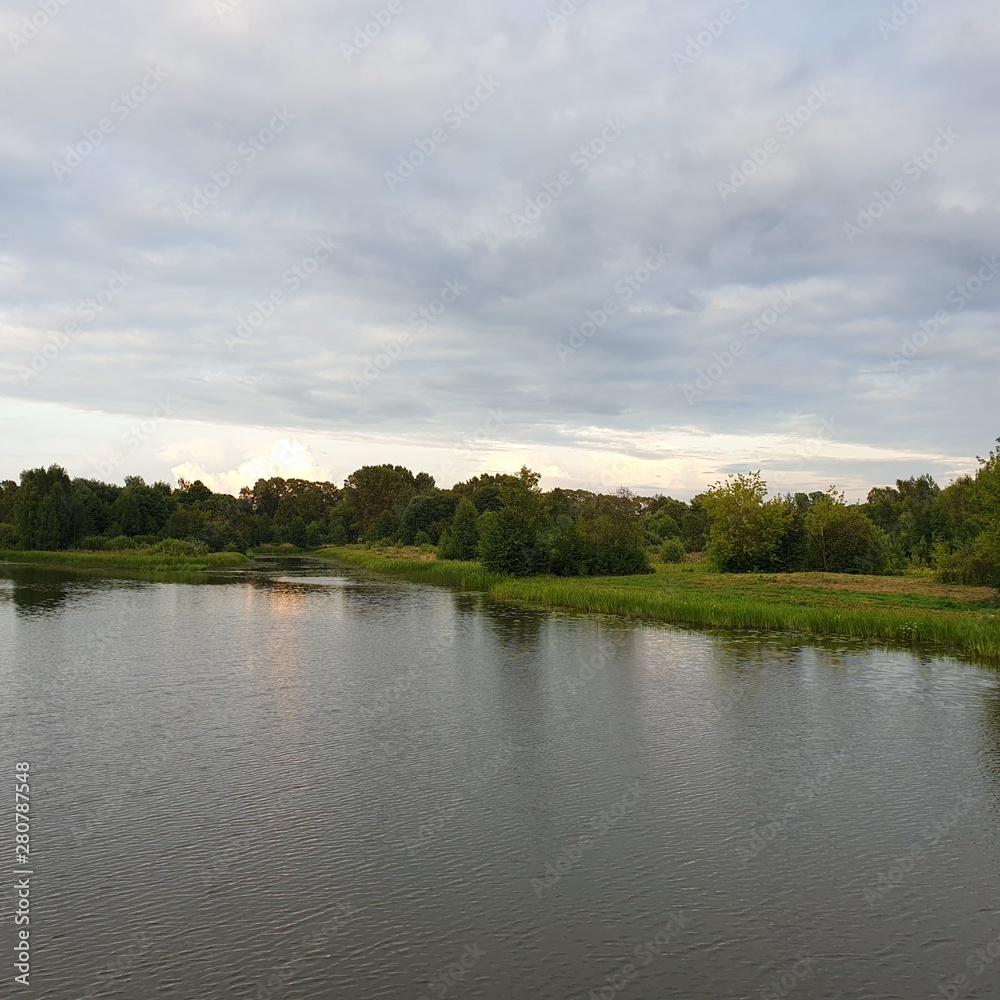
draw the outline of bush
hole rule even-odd
[[[970,585],[1000,587],[1000,529],[980,534],[971,544],[961,551],[943,559],[939,577],[943,582]]]
[[[78,547],[83,550],[92,551],[105,551],[109,550],[110,541],[107,537],[98,535],[99,536],[87,536],[81,540]]]
[[[163,539],[151,547],[149,552],[174,556],[190,556],[201,555],[209,551],[209,546],[204,543],[177,539]]]
[[[0,549],[8,550],[17,548],[19,538],[18,533],[13,524],[7,523],[0,523]]]
[[[625,538],[615,539],[609,530],[598,530],[607,527],[596,522],[583,524],[584,530],[567,518],[560,523],[552,544],[549,567],[552,573],[559,576],[617,576],[647,574],[654,571],[650,565],[644,548],[634,539]]]
[[[119,535],[106,540],[105,550],[110,551],[123,551],[137,548],[138,545],[135,539],[125,535]]]
[[[604,543],[596,548],[590,570],[594,576],[619,576],[648,574],[655,572],[649,562],[645,549],[640,546],[622,542]]]
[[[660,558],[663,563],[672,564],[682,563],[686,561],[687,553],[684,545],[679,538],[668,538],[663,544],[659,551]]]
[[[481,561],[489,572],[522,576],[534,575],[545,571],[548,565],[548,554],[542,547],[535,526],[508,509],[498,512],[486,512],[480,516],[481,539],[480,548]]]
[[[575,522],[567,517],[561,519],[551,543],[549,571],[558,576],[579,576],[587,574],[591,555],[591,548],[582,537]]]

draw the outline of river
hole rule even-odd
[[[213,998],[685,998],[982,998],[1000,995],[1000,676],[989,669],[945,658],[762,633],[709,633],[520,608],[438,588],[372,578],[352,569],[293,560],[187,584],[0,566],[0,751],[8,806],[14,802],[14,762],[31,763],[31,997]],[[4,892],[2,996],[13,980],[11,891]],[[4,852],[14,841],[12,809],[5,807],[0,827]]]

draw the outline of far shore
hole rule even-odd
[[[434,553],[415,548],[368,549],[361,545],[321,549],[313,555],[416,581],[485,592],[498,599],[612,615],[635,620],[706,627],[768,630],[860,639],[901,647],[957,654],[1000,663],[1000,592],[991,588],[941,584],[930,571],[894,576],[860,576],[827,573],[723,574],[712,572],[703,564],[656,565],[656,573],[648,576],[563,578],[553,577],[515,578],[487,573],[479,563],[438,561]]]
[[[766,630],[855,639],[1000,663],[1000,592],[990,588],[939,583],[930,571],[912,571],[900,576],[861,576],[827,573],[723,574],[710,571],[703,563],[657,564],[652,575],[616,577],[511,577],[487,572],[480,563],[440,560],[432,549],[397,546],[374,548],[358,545],[302,550],[287,545],[263,547],[245,554],[235,552],[169,553],[152,547],[117,551],[34,551],[0,550],[0,564],[59,569],[158,574],[165,578],[252,567],[254,558],[293,557],[339,562],[407,580],[484,593],[501,600],[615,616],[632,620],[710,628]]]
[[[251,564],[251,559],[242,553],[226,552],[209,552],[194,554],[178,554],[156,551],[153,547],[112,551],[65,550],[43,551],[0,550],[0,563],[46,567],[50,568],[127,570],[157,572],[200,572],[247,567]]]

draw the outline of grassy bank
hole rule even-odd
[[[187,555],[172,554],[146,549],[132,549],[119,551],[34,551],[0,550],[0,562],[59,568],[92,568],[157,572],[197,572],[246,567],[251,561],[241,553],[222,552]]]
[[[317,554],[419,582],[437,583],[486,592],[496,598],[619,616],[633,619],[710,627],[764,629],[818,635],[849,637],[898,645],[929,647],[1000,661],[1000,595],[988,588],[941,585],[926,575],[870,577],[818,573],[758,575],[713,574],[700,565],[658,566],[656,575],[612,578],[550,578],[517,579],[486,573],[478,563],[437,562],[433,555],[415,550],[375,551],[353,548],[326,549]]]
[[[497,574],[487,572],[478,562],[438,561],[433,553],[426,553],[418,549],[400,547],[374,550],[351,546],[327,548],[311,553],[316,557],[338,559],[377,572],[381,572],[413,581],[450,586],[465,590],[490,592],[507,578]]]

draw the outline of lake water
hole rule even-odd
[[[14,761],[31,764],[32,830],[31,997],[216,998],[714,998],[987,998],[1000,993],[1000,678],[972,664],[838,643],[808,644],[769,634],[705,633],[516,608],[472,596],[293,561],[194,585],[116,579],[0,566],[0,762],[8,775],[0,836],[12,859]],[[13,979],[10,865],[3,864],[2,996]]]

